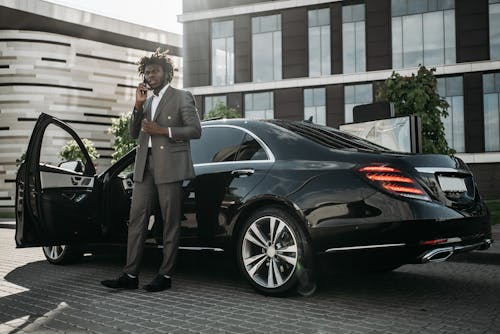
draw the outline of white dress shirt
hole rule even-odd
[[[155,120],[154,119],[157,108],[162,97],[168,88],[170,84],[166,84],[158,93],[158,95],[153,95],[152,99],[151,110],[151,121]],[[148,147],[152,147],[152,144],[151,137],[150,135]],[[170,128],[168,128],[169,133],[169,137],[171,137]]]

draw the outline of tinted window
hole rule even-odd
[[[237,156],[236,160],[240,161],[249,160],[267,160],[268,158],[266,153],[262,146],[257,142],[257,140],[248,134],[245,134],[244,139]]]
[[[296,134],[308,139],[316,143],[330,148],[341,149],[359,149],[373,151],[371,150],[380,151],[390,151],[390,150],[376,144],[363,139],[335,129],[328,127],[305,122],[294,122],[278,120],[271,120],[269,122],[291,131]]]
[[[191,147],[193,162],[194,164],[215,162],[234,161],[238,153],[239,148],[245,133],[238,129],[226,127],[212,127],[208,128],[204,128],[201,139],[191,140]]]

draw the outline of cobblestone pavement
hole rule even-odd
[[[171,291],[148,293],[140,289],[133,291],[110,291],[99,284],[100,279],[117,277],[123,264],[123,257],[114,255],[87,258],[79,264],[68,266],[55,266],[46,262],[40,248],[15,249],[13,229],[0,229],[0,333],[271,333],[500,333],[500,242],[487,251],[461,255],[451,262],[422,265],[406,265],[391,273],[375,275],[322,276],[318,293],[308,298],[294,296],[283,298],[265,297],[252,290],[236,271],[235,267],[221,255],[182,253]],[[146,262],[141,279],[143,284],[154,277],[156,260]]]

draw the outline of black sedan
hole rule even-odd
[[[491,229],[488,210],[481,199],[472,175],[465,163],[456,157],[441,155],[419,155],[394,152],[335,129],[306,122],[275,120],[260,121],[240,119],[204,121],[202,138],[190,142],[197,178],[183,182],[184,195],[181,247],[196,250],[223,250],[234,254],[243,275],[259,291],[269,294],[279,294],[299,286],[308,286],[321,259],[334,259],[339,264],[345,259],[354,266],[379,270],[390,270],[407,263],[442,261],[459,252],[488,248],[491,242]],[[43,113],[35,125],[24,162],[19,169],[16,182],[16,242],[18,247],[43,246],[47,260],[52,263],[67,263],[80,257],[87,245],[97,243],[120,243],[126,240],[129,209],[134,184],[132,171],[135,149],[103,172],[97,173],[82,142],[74,131],[63,122]],[[77,141],[85,161],[55,163],[49,161],[69,137]],[[160,224],[152,217],[149,229],[152,242],[158,241]]]

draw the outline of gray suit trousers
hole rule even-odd
[[[163,258],[162,263],[158,271],[159,275],[170,275],[174,267],[179,244],[180,234],[181,207],[182,203],[182,182],[155,184],[153,169],[154,164],[152,160],[152,155],[148,155],[147,161],[142,182],[135,182],[134,187],[130,212],[130,220],[128,228],[127,259],[128,260],[122,272],[134,275],[138,275],[144,251],[144,244],[147,236],[149,220],[153,210],[158,202],[163,220]]]

